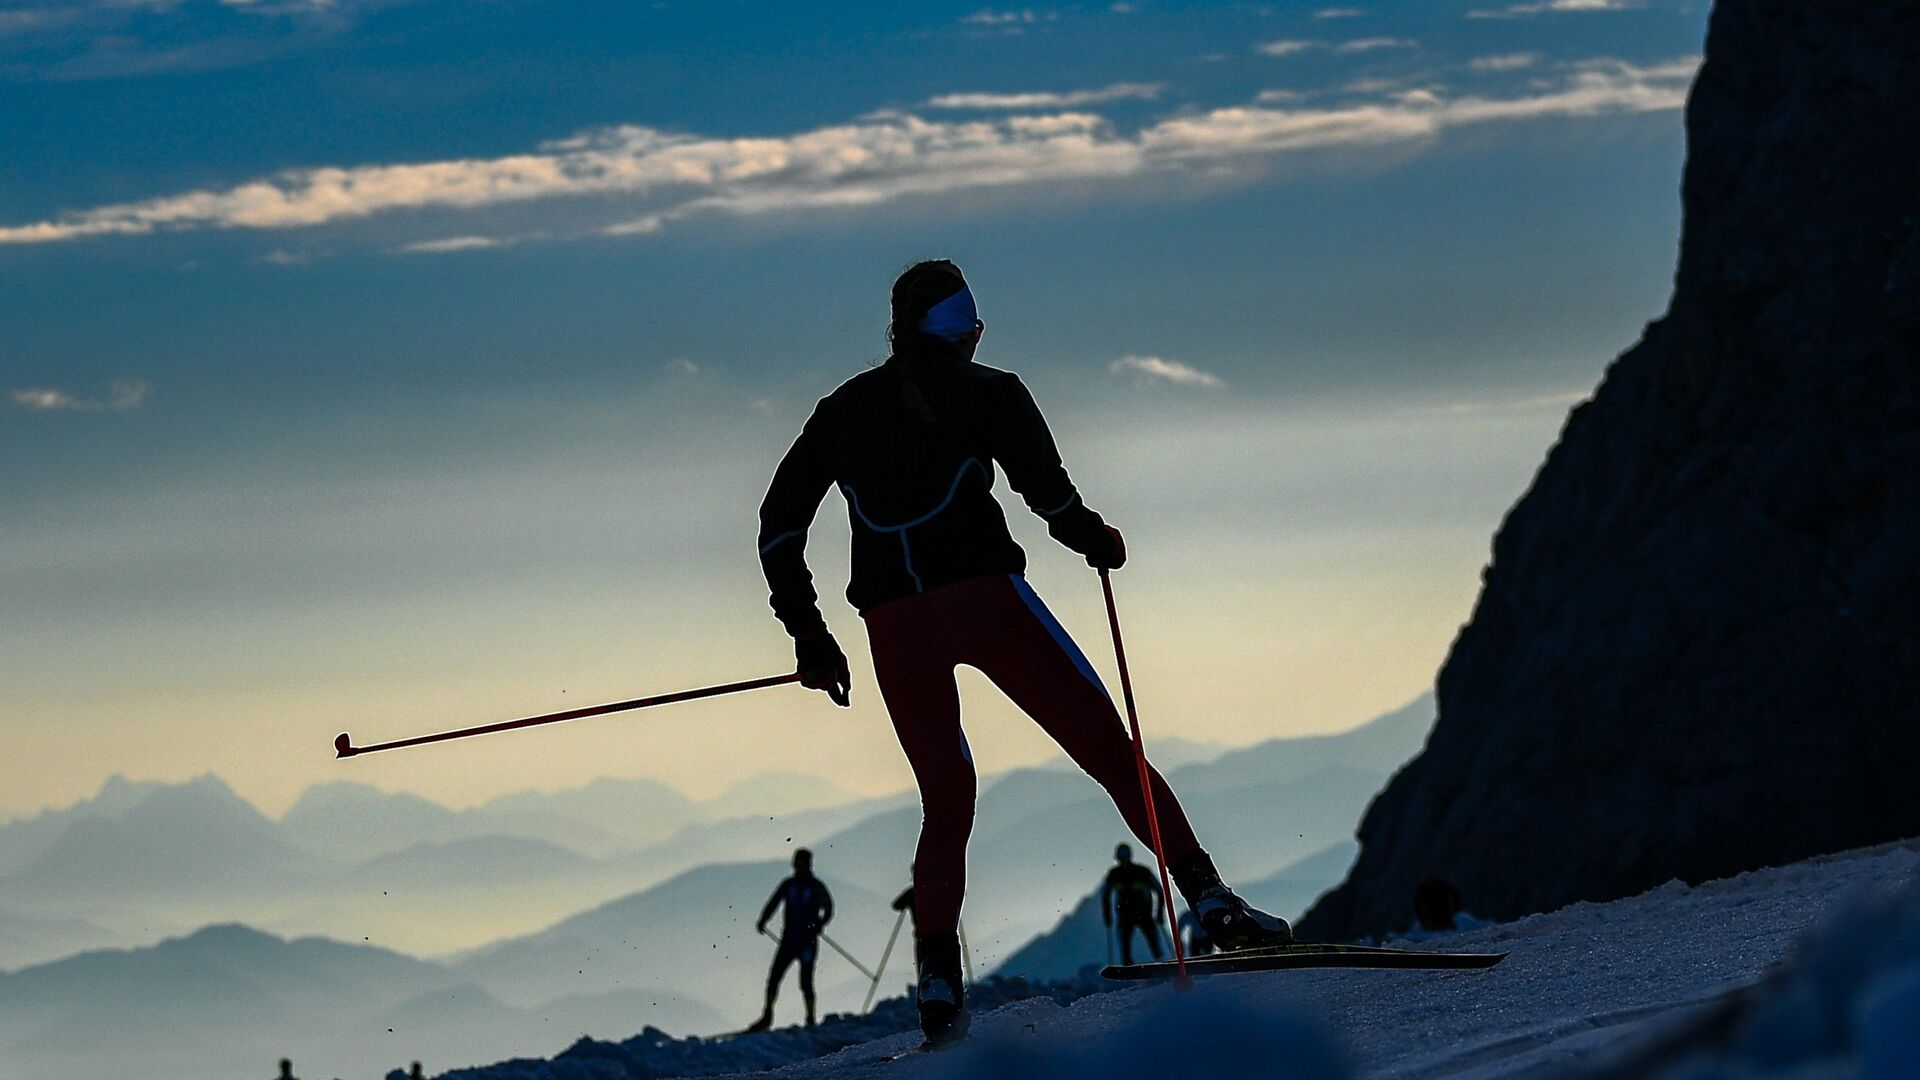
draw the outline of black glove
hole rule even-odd
[[[1124,540],[1119,530],[1111,525],[1105,525],[1107,538],[1110,542],[1110,550],[1087,555],[1086,560],[1089,566],[1101,570],[1116,570],[1121,568],[1126,560],[1126,549]]]
[[[824,627],[795,639],[797,670],[804,687],[823,691],[840,707],[850,706],[850,674],[846,658],[829,631]]]

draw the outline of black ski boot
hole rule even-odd
[[[770,1011],[763,1013],[754,1023],[744,1029],[744,1033],[757,1033],[769,1031],[772,1024],[772,1015]]]
[[[970,1025],[970,1015],[965,1006],[960,949],[957,933],[914,936],[918,976],[916,997],[924,1040],[922,1050],[937,1049],[964,1039]]]
[[[1204,852],[1197,852],[1170,868],[1175,882],[1208,939],[1222,952],[1283,946],[1294,942],[1290,926],[1285,920],[1257,909],[1239,897],[1222,882],[1209,856]]]

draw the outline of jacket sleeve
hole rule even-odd
[[[776,888],[761,911],[758,922],[763,924],[769,921],[780,905],[785,895],[787,883],[784,879]]]
[[[1088,557],[1106,553],[1112,545],[1102,517],[1085,505],[1064,467],[1053,437],[1034,399],[1019,378],[1009,375],[999,418],[995,455],[1013,489],[1019,493],[1031,511],[1047,522],[1050,535],[1069,549]]]
[[[826,626],[817,605],[817,596],[804,555],[807,533],[820,503],[834,479],[830,436],[824,416],[829,403],[823,399],[779,464],[760,508],[759,557],[770,591],[770,606],[791,636],[797,638]]]

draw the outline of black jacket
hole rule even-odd
[[[827,888],[817,877],[795,873],[779,884],[763,908],[759,921],[764,925],[772,916],[776,908],[784,906],[784,937],[811,937],[819,933],[833,918],[833,901]]]
[[[828,487],[838,485],[848,504],[852,530],[852,567],[847,599],[862,612],[878,604],[968,578],[1024,572],[1026,555],[1010,535],[1000,506],[991,493],[997,463],[1031,510],[1047,521],[1051,536],[1082,556],[1104,556],[1113,547],[1101,517],[1081,502],[1037,406],[1017,376],[942,350],[895,358],[853,377],[820,402],[778,467],[760,510],[760,556],[775,613],[795,638],[824,625],[804,554],[806,532]]]

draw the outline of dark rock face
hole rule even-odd
[[[1575,409],[1533,485],[1498,531],[1483,590],[1438,679],[1439,718],[1426,748],[1373,802],[1358,832],[1364,848],[1349,878],[1303,920],[1305,934],[1337,937],[1407,927],[1414,885],[1431,874],[1458,884],[1472,913],[1502,918],[1632,894],[1676,878],[1694,881],[1920,833],[1920,4],[1912,0],[1720,0],[1710,24],[1706,61],[1688,104],[1682,249],[1670,311],[1612,366],[1592,401]]]

